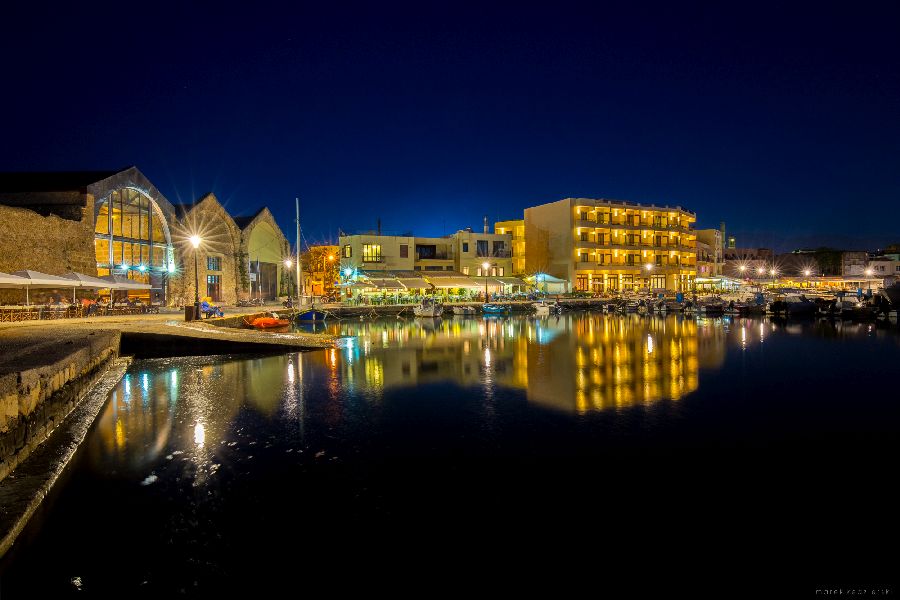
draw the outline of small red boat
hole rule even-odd
[[[251,321],[245,317],[244,323],[258,329],[268,329],[282,327],[286,327],[290,324],[290,320],[286,319],[279,319],[272,317],[258,317]]]

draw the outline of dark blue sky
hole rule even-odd
[[[491,219],[520,217],[524,207],[570,196],[606,197],[682,205],[699,212],[699,226],[716,226],[723,219],[743,244],[788,247],[820,243],[873,248],[900,239],[896,208],[900,195],[900,6],[897,2],[794,5],[714,3],[601,7],[599,3],[390,3],[243,3],[239,12],[222,3],[183,2],[191,6],[119,3],[100,9],[82,3],[19,14],[6,8],[1,42],[3,75],[0,170],[67,170],[115,168],[135,164],[175,203],[212,190],[235,215],[268,204],[292,239],[293,198],[300,195],[305,237],[311,242],[334,238],[337,231],[373,229],[380,216],[385,231],[437,235]]]

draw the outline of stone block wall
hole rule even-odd
[[[88,194],[85,206],[76,208],[81,212],[81,219],[63,218],[54,214],[43,216],[29,209],[0,205],[0,272],[10,273],[17,270],[30,269],[58,276],[70,270],[93,276],[97,274],[94,243],[93,198]],[[56,290],[36,289],[30,292],[31,302],[44,302],[57,292],[71,298],[72,288]],[[14,304],[25,300],[25,290],[0,289],[0,304]]]
[[[231,217],[220,204],[213,194],[207,194],[179,221],[172,226],[172,233],[179,275],[174,276],[170,281],[170,292],[174,303],[193,304],[195,292],[194,250],[187,241],[196,231],[204,241],[197,251],[199,294],[200,299],[207,295],[207,275],[218,275],[220,279],[220,303],[235,304],[238,296],[239,275],[236,261],[240,247],[241,233]],[[219,257],[220,270],[208,270],[207,258],[212,257]]]
[[[117,331],[98,331],[89,333],[70,334],[68,339],[55,338],[42,344],[29,344],[27,351],[0,366],[0,481],[4,478],[40,444],[78,403],[100,374],[108,362],[118,356],[121,334]]]

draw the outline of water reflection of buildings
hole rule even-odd
[[[697,388],[700,366],[716,367],[725,359],[725,335],[720,325],[699,328],[696,321],[679,317],[659,317],[581,315],[537,319],[533,318],[491,319],[457,318],[433,321],[342,324],[340,333],[355,336],[347,346],[329,359],[331,370],[341,370],[345,385],[370,387],[375,392],[391,386],[409,386],[445,381],[462,386],[497,385],[525,390],[529,401],[557,410],[576,413],[652,403],[665,399],[678,399]]]
[[[573,322],[571,335],[560,337],[559,347],[553,348],[543,368],[549,377],[539,377],[537,386],[529,386],[529,399],[547,406],[568,411],[583,412],[652,403],[665,399],[678,399],[697,388],[698,382],[697,331],[695,321],[673,317],[642,317],[635,315],[612,317],[590,315]],[[572,373],[572,377],[551,377],[554,372]]]
[[[351,335],[344,347],[320,352],[237,359],[222,357],[137,362],[116,389],[97,422],[99,432],[89,451],[95,454],[96,463],[124,470],[138,470],[158,459],[162,453],[180,450],[201,465],[225,438],[243,406],[268,419],[283,410],[303,427],[304,389],[326,389],[327,402],[316,409],[318,417],[329,423],[341,421],[345,399],[357,395],[377,403],[386,388],[447,382],[464,387],[481,387],[487,395],[499,387],[524,390],[528,401],[551,409],[574,413],[650,404],[665,399],[678,399],[697,388],[699,368],[719,366],[724,359],[727,333],[720,322],[663,317],[568,315],[558,318],[462,318],[337,324],[333,332]]]
[[[232,422],[244,405],[249,406],[265,416],[272,416],[297,389],[292,385],[294,377],[299,377],[299,357],[292,355],[287,357],[262,357],[238,360],[224,357],[201,357],[174,361],[156,360],[136,362],[112,393],[110,399],[97,420],[98,435],[90,438],[95,441],[89,449],[94,463],[124,470],[136,470],[157,460],[162,453],[178,450],[199,463],[206,460],[212,450],[225,439]]]

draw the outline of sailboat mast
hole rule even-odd
[[[300,246],[301,242],[300,233],[299,210],[299,198],[295,196],[296,220],[295,218],[296,228],[296,269],[297,283],[298,301],[297,305],[300,306],[302,296],[305,295],[305,287],[302,275],[301,255]]]

